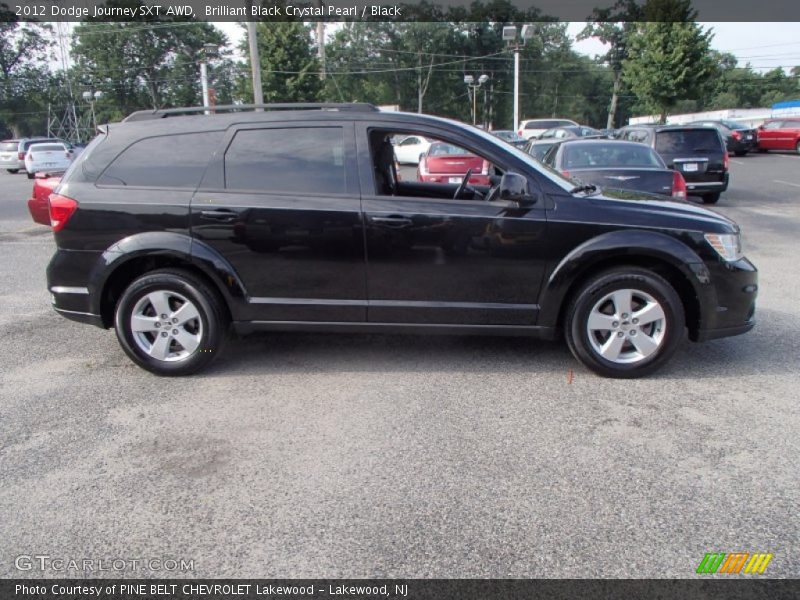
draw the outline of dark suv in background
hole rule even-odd
[[[729,183],[729,158],[724,140],[715,128],[702,126],[672,125],[631,125],[621,129],[617,139],[644,143],[652,147],[662,158],[668,167],[680,172],[686,181],[688,194],[700,196],[705,204],[716,204]]]
[[[666,362],[688,334],[694,342],[743,333],[754,327],[757,269],[742,255],[739,227],[727,218],[698,206],[653,195],[576,184],[487,132],[454,121],[415,114],[381,112],[364,104],[324,104],[218,108],[215,115],[196,114],[196,108],[135,113],[123,123],[108,125],[73,164],[49,201],[57,250],[46,272],[55,310],[67,318],[115,330],[122,348],[136,364],[161,375],[196,372],[221,352],[230,325],[239,333],[261,330],[506,334],[552,339],[564,336],[573,354],[589,368],[605,376],[634,377],[650,373]],[[391,140],[397,135],[416,135],[457,146],[483,159],[488,182],[470,185],[470,169],[458,181],[434,182],[398,180]]]
[[[726,147],[729,153],[733,153],[737,156],[743,156],[752,151],[756,150],[758,146],[758,141],[757,130],[744,124],[729,120],[702,120],[688,123],[688,125],[711,127],[715,128],[726,142]]]

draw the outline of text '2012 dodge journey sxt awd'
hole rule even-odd
[[[139,113],[105,127],[69,170],[49,201],[57,250],[47,270],[55,310],[68,318],[115,330],[122,348],[136,364],[161,375],[188,374],[202,368],[220,352],[231,326],[238,333],[262,330],[477,333],[525,335],[552,340],[563,334],[573,354],[591,370],[609,377],[633,377],[651,373],[670,358],[686,335],[695,342],[744,333],[753,327],[758,272],[742,253],[737,224],[703,207],[654,195],[576,184],[488,133],[444,118],[379,111],[366,104],[270,105],[258,111],[224,106],[211,116],[183,108]],[[459,181],[433,182],[405,181],[397,176],[392,140],[411,134],[457,146],[479,157],[487,185],[470,184],[471,169]]]

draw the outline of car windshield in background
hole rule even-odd
[[[435,143],[430,147],[429,154],[431,156],[445,156],[449,155],[466,156],[471,155],[471,153],[462,148],[451,144],[441,143]]]
[[[727,120],[720,121],[723,125],[729,129],[734,130],[739,130],[750,129],[750,127],[744,124],[733,121]]]
[[[2,142],[0,145],[0,151],[11,152],[16,152],[18,147],[18,142]]]
[[[648,168],[665,168],[663,163],[653,150],[643,145],[611,143],[605,144],[587,143],[579,144],[566,144],[564,150],[564,167],[568,169],[621,167]]]
[[[656,136],[656,152],[663,153],[671,154],[685,152],[711,151],[722,150],[718,132],[714,129],[688,129],[686,130],[670,130],[658,132]]]

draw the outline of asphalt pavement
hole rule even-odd
[[[84,572],[54,568],[53,559],[192,561],[190,571],[127,567],[121,571],[95,571],[95,575],[225,577],[692,577],[705,552],[773,552],[766,576],[800,577],[800,471],[799,430],[800,293],[797,249],[800,226],[800,156],[769,154],[732,159],[732,184],[716,209],[742,224],[746,254],[761,269],[757,327],[747,335],[683,347],[669,366],[650,378],[630,381],[602,379],[581,368],[562,344],[511,338],[361,335],[261,334],[233,343],[208,372],[191,378],[163,379],[135,367],[123,354],[113,333],[67,321],[51,310],[43,273],[54,248],[48,229],[31,223],[24,205],[32,184],[22,175],[0,174],[0,250],[3,288],[0,294],[0,577],[85,576]]]

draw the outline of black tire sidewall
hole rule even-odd
[[[719,201],[720,197],[720,193],[712,193],[714,194],[710,194],[702,196],[702,200],[704,204],[715,204]]]
[[[120,344],[128,356],[138,365],[147,370],[160,375],[182,375],[191,374],[207,364],[219,353],[224,339],[223,322],[215,299],[203,284],[182,275],[171,273],[153,273],[139,278],[130,285],[121,296],[115,311],[115,329]],[[159,290],[174,291],[184,296],[192,302],[199,312],[202,323],[201,343],[193,355],[184,360],[173,362],[160,361],[145,354],[136,343],[129,325],[131,313],[135,305],[144,295]]]
[[[569,317],[565,325],[565,331],[570,349],[583,364],[593,371],[603,376],[619,378],[632,378],[646,375],[658,369],[673,356],[685,335],[685,317],[683,307],[679,296],[668,282],[656,274],[644,270],[632,268],[612,271],[602,274],[592,280],[579,291],[569,311]],[[585,324],[592,308],[599,299],[614,290],[625,288],[640,290],[652,296],[658,301],[665,313],[666,327],[665,337],[659,350],[649,358],[634,364],[617,364],[599,356],[591,346]]]

